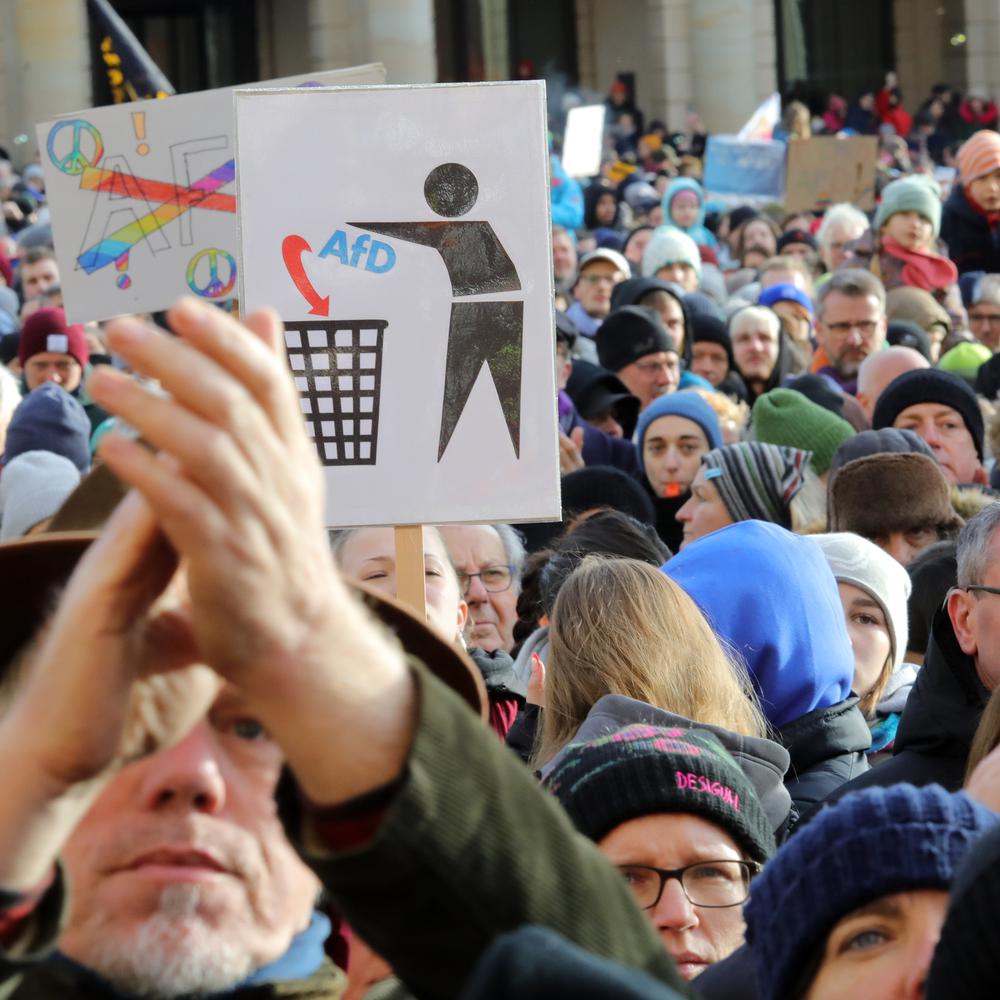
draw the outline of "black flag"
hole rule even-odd
[[[88,5],[98,29],[99,47],[99,57],[105,66],[114,103],[123,103],[142,99],[167,97],[176,93],[173,87],[122,19],[107,0],[88,0]]]

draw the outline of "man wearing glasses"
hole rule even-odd
[[[882,348],[886,336],[885,291],[880,281],[869,272],[855,268],[847,268],[834,273],[818,292],[816,333],[819,349],[814,360],[813,370],[833,378],[847,394],[855,394],[859,367],[868,356]]]
[[[772,828],[752,784],[712,732],[696,729],[664,728],[635,724],[586,742],[570,743],[545,779],[545,784],[562,804],[579,830],[595,842],[603,854],[619,868],[636,901],[654,925],[683,979],[690,980],[735,951],[743,943],[743,911],[752,879],[775,850]]]
[[[574,300],[567,310],[567,314],[584,336],[592,338],[611,309],[611,299],[614,286],[630,276],[630,266],[622,254],[607,248],[599,248],[584,255],[580,260],[576,279],[572,287]]]
[[[469,612],[464,634],[468,647],[490,653],[499,650],[510,653],[514,645],[513,629],[517,619],[517,599],[520,592],[520,578],[525,556],[524,547],[517,534],[508,524],[490,525],[444,525],[440,531],[458,575],[460,591],[468,605]]]
[[[1000,275],[986,275],[975,290],[973,304],[968,308],[969,327],[976,339],[995,353],[1000,349]]]

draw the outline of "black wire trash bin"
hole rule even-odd
[[[383,336],[387,325],[385,320],[310,320],[284,323],[286,349],[309,433],[315,442],[323,466],[372,465],[376,462],[382,367]]]

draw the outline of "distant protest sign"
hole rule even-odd
[[[788,143],[787,188],[784,204],[787,212],[820,211],[838,202],[848,202],[863,210],[871,210],[875,204],[875,174],[878,140],[875,136],[855,136],[851,137],[821,136]]]
[[[306,422],[327,475],[329,526],[455,522],[548,520],[560,517],[547,139],[544,82],[236,92],[243,300],[247,308],[273,305],[285,323],[287,350]]]
[[[162,310],[184,294],[195,294],[212,301],[234,297],[237,283],[237,238],[232,88],[228,88],[150,101],[127,103],[76,112],[36,126],[67,315],[72,322],[99,320],[123,313]],[[384,82],[385,70],[381,63],[272,81],[258,86],[296,86]],[[289,171],[282,186],[290,185],[294,162],[284,159]]]
[[[591,177],[597,175],[600,171],[603,146],[606,109],[603,104],[572,108],[568,113],[566,127],[563,140],[561,160],[565,171],[573,177]]]
[[[785,179],[785,145],[779,141],[763,140],[743,141],[734,136],[711,136],[708,140],[705,157],[704,186],[711,197],[727,200],[760,201],[781,201],[784,195]]]

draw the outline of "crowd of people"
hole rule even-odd
[[[554,523],[424,526],[425,622],[398,604],[394,529],[325,527],[324,482],[288,371],[281,320],[266,310],[245,318],[187,299],[162,315],[79,325],[65,319],[41,172],[0,161],[5,232],[0,260],[0,559],[5,587],[0,680],[0,995],[24,998],[584,998],[820,1000],[863,997],[992,997],[990,922],[1000,870],[1000,235],[1000,138],[995,107],[936,88],[926,113],[953,137],[957,180],[945,193],[932,169],[922,110],[909,125],[893,78],[855,109],[833,96],[819,128],[833,133],[879,116],[908,150],[883,171],[874,211],[840,203],[814,214],[711,202],[699,182],[705,128],[694,118],[682,134],[645,120],[621,81],[611,90],[605,167],[582,186],[553,163],[552,250],[563,517]],[[814,127],[789,101],[785,135],[802,142]]]

